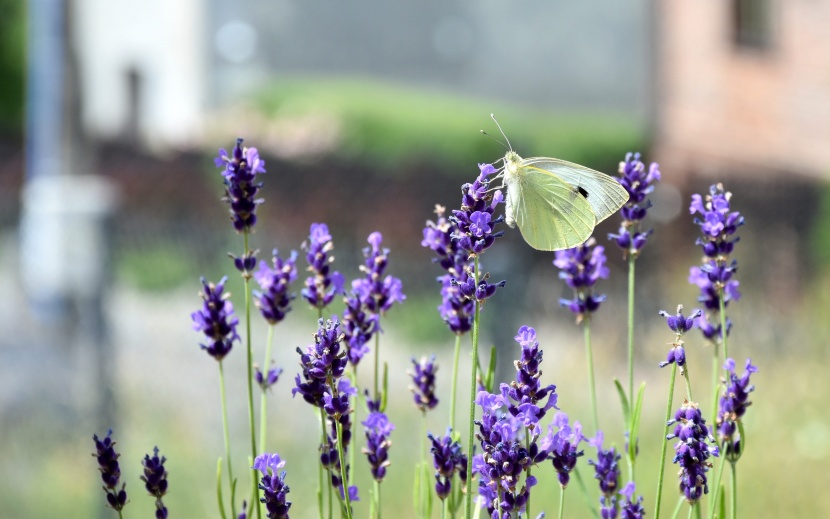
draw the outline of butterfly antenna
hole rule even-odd
[[[480,130],[481,134],[485,135],[506,148],[508,148],[508,145],[489,134],[484,130]]]
[[[493,114],[491,113],[490,115],[492,120],[493,120],[507,143],[509,149],[512,151],[512,146],[510,142],[505,133]]]

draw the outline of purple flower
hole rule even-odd
[[[379,316],[368,311],[365,303],[370,296],[368,284],[365,279],[357,279],[352,282],[352,289],[349,295],[344,299],[345,305],[343,313],[343,321],[349,361],[352,365],[357,366],[362,358],[369,352],[369,340],[379,329]]]
[[[601,509],[601,517],[604,519],[612,519],[617,517],[617,502],[616,495],[618,491],[618,482],[620,474],[620,470],[618,463],[620,456],[614,447],[606,450],[602,447],[604,436],[602,431],[597,431],[596,437],[588,440],[589,444],[597,448],[597,459],[588,461],[595,469],[595,477],[599,482],[600,491],[604,494],[600,497]]]
[[[293,250],[288,259],[284,260],[278,255],[278,250],[273,249],[273,268],[269,267],[265,261],[261,261],[259,270],[253,275],[260,287],[261,292],[254,291],[255,303],[262,315],[268,323],[274,325],[283,320],[290,308],[290,302],[295,298],[294,294],[289,293],[289,285],[297,279],[296,259],[298,254]]]
[[[739,378],[735,371],[735,363],[733,359],[728,358],[723,368],[727,371],[728,379],[724,381],[725,389],[719,399],[719,411],[717,419],[717,427],[718,437],[725,454],[730,461],[737,461],[742,453],[738,423],[745,413],[747,408],[752,403],[748,400],[750,392],[754,391],[754,385],[750,385],[750,374],[757,372],[757,367],[751,364],[751,359],[747,359],[743,375]]]
[[[613,239],[623,251],[624,257],[630,255],[637,257],[644,246],[652,230],[641,231],[641,223],[652,203],[646,198],[654,189],[655,183],[661,179],[658,163],[652,163],[647,170],[639,153],[628,153],[619,168],[620,178],[620,184],[629,192],[629,201],[621,208],[622,221],[619,231],[615,234],[608,234],[609,239]]]
[[[317,407],[323,407],[324,394],[328,392],[330,398],[338,392],[328,384],[333,384],[334,388],[345,370],[347,362],[346,355],[342,345],[344,337],[339,331],[339,322],[329,320],[325,322],[320,318],[318,331],[314,336],[315,344],[307,346],[305,353],[298,347],[297,351],[300,356],[300,363],[304,382],[301,382],[300,375],[296,376],[296,386],[292,390],[292,395],[301,394],[307,402]]]
[[[286,500],[286,495],[291,491],[285,483],[286,471],[278,472],[285,464],[278,454],[263,453],[255,458],[252,468],[260,471],[262,475],[259,485],[264,494],[260,501],[265,504],[268,519],[289,519],[288,513],[292,503]]]
[[[258,385],[261,387],[262,391],[268,391],[278,380],[284,369],[274,366],[271,367],[265,375],[258,366],[255,366],[255,379]]]
[[[238,320],[234,313],[233,304],[228,300],[230,293],[224,293],[224,284],[228,278],[223,277],[218,284],[208,283],[203,277],[201,281],[204,289],[200,294],[204,302],[203,307],[190,315],[194,323],[193,329],[202,332],[209,340],[209,344],[201,344],[201,348],[218,361],[222,360],[232,349],[233,341],[239,339],[236,329]]]
[[[665,311],[661,310],[658,315],[664,316],[670,329],[675,332],[676,336],[675,340],[672,344],[672,348],[667,355],[667,360],[658,364],[661,368],[673,363],[676,363],[681,369],[681,373],[685,362],[685,351],[682,336],[687,332],[694,327],[696,320],[701,317],[702,313],[700,310],[695,310],[693,314],[688,317],[682,315],[683,305],[678,305],[676,315],[672,316]]]
[[[155,515],[156,519],[167,519],[168,512],[162,501],[162,497],[166,494],[168,486],[167,477],[167,473],[164,466],[166,460],[165,456],[159,457],[158,448],[154,446],[154,452],[153,456],[145,455],[142,464],[144,468],[143,474],[140,479],[145,482],[145,487],[149,494],[156,497],[156,511]]]
[[[306,254],[306,259],[309,266],[308,270],[313,274],[305,279],[305,286],[300,293],[308,301],[310,305],[320,310],[329,305],[336,295],[344,293],[343,287],[344,281],[342,275],[336,271],[331,273],[330,266],[334,259],[329,253],[334,247],[326,224],[320,223],[312,223],[309,238],[301,245]]]
[[[435,477],[436,481],[435,487],[438,497],[443,501],[449,496],[452,488],[452,480],[454,475],[458,473],[463,485],[466,483],[468,461],[467,456],[463,454],[461,444],[457,441],[452,440],[452,432],[449,428],[445,436],[437,438],[430,433],[426,434],[432,443],[430,450],[432,454],[434,467],[436,471]]]
[[[442,318],[453,333],[460,335],[465,333],[471,329],[474,310],[474,301],[462,294],[459,285],[467,284],[472,265],[469,253],[458,246],[458,242],[451,237],[459,232],[455,223],[443,217],[445,207],[436,206],[437,221],[428,221],[423,231],[423,238],[421,245],[429,248],[435,252],[437,257],[432,260],[441,266],[448,273],[437,278],[441,286],[442,302],[438,309]]]
[[[542,352],[536,339],[536,333],[534,329],[528,326],[521,326],[515,339],[521,346],[521,357],[513,363],[517,370],[516,380],[500,385],[501,393],[510,414],[521,422],[534,436],[538,436],[538,423],[545,415],[550,408],[558,409],[556,405],[558,396],[555,392],[556,386],[552,384],[542,387],[539,381],[541,373],[539,369],[542,359]],[[539,403],[547,397],[547,401],[543,404]],[[534,441],[531,450],[536,446]],[[534,458],[533,463],[538,462]]]
[[[711,456],[718,456],[719,452],[717,446],[710,446],[707,441],[714,443],[714,439],[710,435],[697,403],[685,401],[681,408],[676,412],[674,419],[669,421],[667,425],[676,424],[672,434],[667,435],[667,439],[677,438],[673,462],[680,465],[679,479],[681,492],[692,505],[704,495],[708,493],[707,473],[712,464],[706,460]]]
[[[558,411],[554,416],[553,422],[548,429],[548,434],[540,442],[540,450],[546,453],[551,460],[554,468],[557,472],[560,485],[565,488],[569,482],[569,475],[573,470],[579,457],[584,456],[584,451],[578,449],[579,443],[586,439],[582,433],[581,424],[576,420],[572,429],[569,425],[567,414]],[[554,425],[559,429],[554,434]]]
[[[645,511],[642,505],[643,497],[641,496],[635,501],[633,498],[635,491],[635,482],[630,482],[618,493],[625,497],[625,501],[620,503],[621,519],[643,519],[645,515]]]
[[[120,490],[117,488],[119,483],[121,473],[118,461],[119,455],[114,448],[116,442],[111,439],[112,430],[109,430],[105,438],[99,439],[97,435],[93,435],[96,451],[93,455],[97,458],[103,484],[103,489],[106,493],[106,499],[109,506],[118,511],[122,510],[127,502],[127,494],[125,490],[126,483],[122,484]]]
[[[453,210],[450,219],[456,226],[457,230],[453,237],[458,240],[458,246],[466,251],[471,255],[479,255],[492,246],[496,238],[502,236],[503,232],[493,232],[494,225],[503,222],[503,217],[492,218],[495,209],[504,199],[503,193],[499,190],[491,193],[489,189],[490,181],[488,177],[497,172],[491,164],[479,164],[480,174],[472,184],[463,184],[462,189],[462,201],[460,210]]]
[[[561,299],[560,304],[566,307],[577,316],[577,322],[589,317],[605,299],[604,295],[597,296],[593,294],[593,287],[600,278],[607,279],[610,271],[606,265],[607,260],[602,246],[597,246],[595,239],[591,238],[582,245],[569,249],[556,251],[553,264],[560,269],[559,278],[564,280],[568,286],[574,290],[574,299]]]
[[[436,374],[438,367],[435,361],[435,356],[433,355],[429,358],[423,356],[419,362],[412,358],[413,370],[409,372],[414,385],[410,386],[416,406],[424,413],[428,410],[432,409],[438,404],[438,400],[435,394],[435,388]]]
[[[388,450],[391,445],[389,437],[395,426],[390,422],[385,414],[380,412],[371,412],[367,418],[362,424],[365,428],[365,432],[367,441],[367,447],[363,449],[363,453],[366,454],[374,479],[379,482],[383,480],[386,474],[386,470],[390,463],[388,460]]]
[[[218,157],[214,161],[217,167],[224,168],[222,173],[226,187],[226,196],[222,199],[230,205],[230,213],[234,228],[238,232],[250,232],[256,223],[257,219],[255,214],[256,206],[262,203],[262,199],[255,199],[262,184],[256,182],[256,174],[265,173],[265,161],[261,160],[256,148],[242,147],[243,139],[238,138],[230,156],[225,149],[220,149]]]

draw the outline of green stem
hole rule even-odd
[[[379,392],[379,332],[375,332],[374,365],[374,392],[373,397],[376,401],[380,401]]]
[[[227,409],[225,385],[222,361],[220,359],[219,364],[220,389],[222,410],[223,430],[225,452],[227,460],[229,487],[231,491],[231,502],[232,516],[236,516],[235,504],[233,495],[234,491],[229,434],[229,424],[227,414]]]
[[[693,508],[695,512],[695,516],[697,519],[701,519],[702,513],[702,503],[699,501],[694,504]]]
[[[352,448],[349,452],[349,465],[348,469],[349,481],[353,480],[356,463],[355,462],[355,453],[357,449]],[[353,379],[351,380],[353,387],[358,388],[357,369],[357,365],[352,365],[352,369]],[[352,423],[360,423],[358,413],[360,407],[356,404],[353,408]],[[362,395],[358,392],[356,398],[356,402],[360,401]]]
[[[267,400],[267,391],[262,391],[261,395],[260,424],[260,447],[264,453],[265,451],[265,447],[267,422],[266,418],[267,408],[266,404]],[[273,324],[269,326],[267,335],[265,360],[263,364],[263,376],[267,379],[268,372],[268,368],[270,361],[274,331],[274,326]]]
[[[324,481],[323,474],[324,469],[322,463],[318,463],[318,485],[317,494],[319,515],[319,519],[324,519],[323,490]],[[320,407],[321,429],[321,451],[327,448],[327,444],[326,421],[324,409]],[[329,516],[331,516],[331,496],[329,493]]]
[[[334,420],[336,429],[338,457],[340,462],[343,496],[345,500],[345,506],[346,516],[348,519],[352,519],[352,513],[349,493],[348,482],[346,476],[345,459],[343,451],[342,430],[342,426],[339,421],[339,417],[335,416]]]
[[[689,519],[690,519],[693,517],[695,506],[694,504],[690,504],[689,513],[688,515]]]
[[[460,353],[461,335],[456,333],[453,365],[452,376],[452,380],[450,404],[450,415],[449,422],[451,430],[455,430],[456,399],[458,369]]]
[[[711,504],[710,517],[714,518],[718,508],[718,502],[721,486],[722,475],[726,461],[723,453],[721,453],[720,464],[716,477],[715,482],[714,491],[711,500]]]
[[[448,499],[444,499],[443,501],[442,499],[442,506],[441,519],[446,519],[447,515],[447,512],[449,505]]]
[[[737,516],[737,483],[736,462],[730,462],[731,468],[731,495],[730,518],[735,519]]]
[[[711,424],[715,424],[717,419],[719,391],[720,387],[719,380],[719,374],[721,369],[721,365],[719,357],[719,344],[713,340],[713,347],[712,378],[712,393],[713,393],[711,409],[712,414],[711,417]]]
[[[379,481],[374,480],[374,490],[376,505],[375,503],[376,518],[381,519],[381,510],[380,506],[381,502],[381,489]]]
[[[681,495],[678,499],[677,505],[676,506],[671,517],[671,519],[675,519],[678,517],[683,504],[685,501],[684,497]]]
[[[691,388],[688,362],[683,367],[682,371],[685,382],[686,389],[687,395],[687,399],[689,402],[693,402],[692,392]]]
[[[629,254],[628,261],[628,355],[628,371],[629,393],[629,401],[633,406],[634,396],[634,323],[635,279],[635,264],[636,258],[634,254]]]
[[[424,439],[426,435],[426,412],[422,410],[420,442],[420,460],[417,479],[419,508],[417,511],[418,516],[422,518],[426,517],[426,511],[427,507],[426,500],[426,492],[425,487],[428,483],[424,480],[424,476],[426,464],[426,448]]]
[[[719,299],[719,308],[721,331],[721,342],[723,346],[723,351],[724,359],[729,358],[727,342],[727,331],[726,320],[725,303],[724,298],[723,289],[721,289],[721,293]]]
[[[586,317],[583,326],[585,344],[588,369],[589,388],[591,400],[594,426],[594,431],[599,431],[597,401],[596,392],[592,350],[590,334],[590,317]]]
[[[480,315],[480,303],[476,299],[475,303],[474,318],[471,336],[472,340],[472,353],[469,414],[467,454],[471,457],[468,466],[467,473],[468,489],[465,500],[466,506],[466,519],[471,519],[473,510],[471,485],[472,479],[472,456],[474,444],[474,430],[475,408],[476,385],[477,379],[476,375],[478,360],[479,325]],[[479,276],[479,260],[477,255],[474,260],[474,278],[475,286],[478,286]]]
[[[531,503],[530,498],[530,494],[528,491],[528,495],[526,503],[526,517],[531,517],[531,509],[530,505]],[[530,450],[530,431],[527,429],[525,429],[526,448],[529,453]],[[528,465],[527,471],[526,478],[531,478],[531,465]]]
[[[245,304],[246,340],[247,362],[248,411],[251,443],[252,460],[256,458],[257,454],[256,441],[256,433],[253,398],[253,381],[251,327],[251,302],[250,281],[250,277],[244,277]],[[257,470],[251,468],[252,482],[252,505],[256,510],[257,519],[261,519],[261,513],[260,502],[258,497]],[[249,247],[249,234],[246,230],[243,234],[243,246],[244,254],[247,254]]]
[[[654,519],[659,519],[661,501],[664,476],[665,472],[665,464],[668,440],[665,433],[666,423],[670,420],[672,411],[673,397],[677,367],[676,363],[672,363],[667,403],[664,423],[663,427],[664,431],[662,441],[660,462],[657,487],[656,503],[655,506]]]
[[[122,511],[118,509],[119,519],[123,519]]]
[[[564,515],[563,514],[564,510],[565,492],[565,487],[560,485],[561,491],[560,495],[559,512],[558,517],[559,519],[563,519]]]

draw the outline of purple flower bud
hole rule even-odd
[[[228,278],[223,277],[217,285],[209,283],[202,277],[203,290],[200,294],[204,302],[202,308],[191,314],[191,318],[194,323],[193,329],[202,332],[209,340],[208,344],[201,344],[201,348],[218,361],[222,360],[231,350],[234,341],[239,339],[236,329],[238,320],[234,313],[233,305],[228,299],[231,295],[224,292],[224,284]]]
[[[97,435],[93,435],[96,451],[92,455],[97,458],[107,502],[110,507],[120,512],[127,503],[127,494],[125,490],[126,483],[121,484],[120,490],[117,488],[119,483],[121,473],[118,460],[120,456],[114,449],[116,442],[111,439],[112,434],[112,430],[109,430],[105,438],[99,439]]]
[[[438,400],[435,394],[435,388],[436,374],[438,367],[435,361],[435,357],[433,354],[430,358],[422,357],[420,361],[411,358],[414,370],[409,372],[414,385],[410,386],[416,406],[424,413],[428,410],[432,409],[438,404]]]
[[[296,260],[297,254],[294,250],[288,259],[284,260],[278,255],[278,251],[274,248],[272,261],[273,268],[268,266],[265,261],[261,261],[259,269],[253,276],[260,288],[261,292],[254,291],[254,300],[262,315],[269,324],[276,324],[283,320],[285,316],[290,310],[290,303],[296,295],[289,293],[289,287],[297,278]]]
[[[285,483],[286,471],[278,472],[285,464],[278,454],[263,453],[255,458],[252,468],[261,472],[262,476],[258,486],[263,492],[263,497],[259,500],[265,504],[267,518],[272,519],[289,519],[288,513],[292,503],[286,500],[286,495],[291,491]]]
[[[651,204],[647,197],[654,189],[655,183],[661,179],[658,163],[652,163],[647,170],[639,153],[628,153],[619,168],[619,183],[629,192],[629,200],[621,209],[622,222],[618,234],[608,234],[609,239],[614,240],[625,256],[632,255],[636,258],[645,245],[652,230],[641,230],[641,223],[646,217]]]
[[[336,295],[344,293],[343,287],[344,281],[342,275],[338,272],[331,272],[330,265],[334,258],[328,254],[333,248],[332,238],[326,225],[321,223],[313,223],[310,228],[309,238],[304,242],[302,247],[306,254],[306,259],[309,266],[308,270],[313,273],[305,281],[305,286],[301,291],[302,296],[308,301],[310,305],[318,309],[322,309],[329,305]]]
[[[559,276],[564,282],[575,291],[573,300],[560,299],[560,304],[566,307],[577,316],[577,323],[589,316],[599,308],[601,302],[605,300],[605,295],[594,296],[593,287],[600,278],[607,279],[609,275],[609,270],[606,265],[607,260],[602,246],[597,246],[595,239],[591,238],[582,245],[566,250],[556,251],[553,264],[561,270]]]
[[[710,435],[697,403],[685,401],[683,405],[675,414],[675,418],[667,423],[675,426],[673,432],[667,435],[667,439],[677,438],[673,462],[680,465],[679,479],[681,491],[689,503],[696,503],[703,495],[708,493],[707,473],[712,464],[706,460],[711,456],[719,456],[717,446],[710,445],[706,442],[714,443],[714,439]]]
[[[214,161],[217,167],[224,168],[222,173],[226,187],[226,193],[223,200],[230,205],[230,214],[234,229],[238,232],[250,232],[253,228],[257,221],[255,211],[257,206],[263,201],[255,198],[262,184],[256,182],[256,174],[265,173],[265,161],[260,159],[257,149],[253,148],[242,147],[243,139],[239,138],[230,156],[224,149],[219,149],[219,155]]]
[[[746,360],[744,375],[738,377],[735,371],[735,363],[733,359],[728,358],[723,369],[727,371],[728,377],[724,382],[725,386],[719,401],[719,410],[716,424],[719,440],[724,449],[725,455],[732,461],[737,461],[741,455],[741,446],[737,423],[741,420],[751,402],[748,400],[750,392],[754,391],[754,385],[750,385],[750,374],[757,372],[757,367],[751,364],[750,358]]]
[[[367,447],[362,451],[366,454],[374,479],[379,482],[383,480],[386,474],[387,467],[391,464],[388,458],[388,450],[391,445],[389,437],[395,426],[390,422],[385,414],[380,412],[371,412],[367,418],[362,424],[366,429]]]

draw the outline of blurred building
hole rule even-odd
[[[659,1],[659,45],[655,143],[658,159],[666,171],[713,176],[728,172],[755,178],[794,172],[808,177],[830,179],[830,33],[827,29],[830,18],[830,0],[707,0],[703,1]]]

